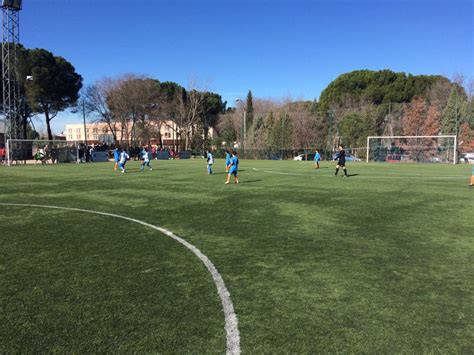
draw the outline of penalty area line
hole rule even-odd
[[[217,289],[218,294],[221,300],[225,318],[226,342],[226,354],[240,354],[240,336],[238,328],[238,321],[229,292],[225,285],[224,280],[214,265],[207,256],[202,253],[198,248],[165,228],[160,227],[132,218],[111,213],[75,208],[57,206],[13,203],[4,203],[0,202],[0,206],[7,206],[26,207],[63,210],[70,211],[74,211],[107,216],[132,222],[156,230],[180,243],[196,255],[206,267],[210,273]]]

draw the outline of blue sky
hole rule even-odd
[[[317,99],[324,88],[340,74],[357,69],[388,69],[416,74],[441,74],[449,77],[458,72],[470,77],[474,77],[474,9],[472,0],[271,0],[173,0],[24,0],[21,15],[21,42],[28,48],[45,48],[68,59],[83,77],[86,85],[102,77],[133,73],[149,75],[163,81],[174,81],[186,87],[191,79],[197,80],[203,88],[219,93],[232,106],[236,97],[244,97],[250,88],[255,97],[274,98]],[[66,122],[79,122],[81,117],[71,114],[63,114],[53,120],[53,129],[57,132],[62,131]]]

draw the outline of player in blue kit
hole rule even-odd
[[[119,164],[120,170],[121,168],[121,173],[125,173],[126,171],[125,165],[126,165],[127,160],[131,159],[124,148],[120,153]]]
[[[238,176],[238,170],[239,160],[236,151],[232,151],[232,156],[231,161],[228,167],[229,169],[227,179],[225,183],[225,184],[229,184],[231,175],[234,175],[234,183],[237,184],[239,183]]]
[[[151,166],[150,165],[150,158],[148,150],[148,148],[143,148],[143,149],[141,152],[141,157],[142,161],[140,169],[140,171],[143,171],[145,166],[147,166],[151,172],[153,170]]]
[[[318,150],[315,151],[314,162],[314,169],[319,169],[320,167],[319,163],[321,159],[321,158],[320,154]]]
[[[114,171],[116,171],[117,170],[120,158],[120,151],[118,147],[117,147],[113,150],[114,160]]]
[[[209,175],[213,173],[212,170],[212,166],[214,162],[214,159],[211,151],[208,150],[207,153],[207,170]]]
[[[231,162],[232,156],[231,158],[231,153],[226,148],[225,153],[225,160],[226,170],[227,174],[229,170],[229,166]]]

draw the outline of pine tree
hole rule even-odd
[[[442,133],[446,135],[450,135],[458,133],[458,128],[461,122],[466,119],[467,103],[466,96],[463,89],[458,87],[459,86],[454,86],[451,91],[448,101],[443,113],[442,128]]]
[[[247,121],[246,123],[247,131],[251,128],[253,124],[254,116],[253,102],[252,93],[250,89],[248,92],[246,104],[247,105],[246,109],[247,115]]]

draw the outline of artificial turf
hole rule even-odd
[[[238,319],[243,353],[474,353],[474,188],[468,188],[470,173],[469,166],[425,165],[348,164],[350,178],[333,177],[333,164],[325,162],[320,170],[313,170],[310,162],[278,161],[241,161],[239,185],[224,185],[224,163],[217,160],[214,175],[207,176],[204,160],[151,162],[155,170],[140,172],[138,162],[130,162],[127,175],[112,171],[112,164],[0,167],[0,202],[62,206],[114,213],[167,228],[198,247],[214,263],[227,285]],[[123,220],[77,212],[0,205],[0,353],[66,352],[70,353],[107,352],[224,353],[226,345],[222,307],[211,277],[202,263],[188,250],[159,232]]]

